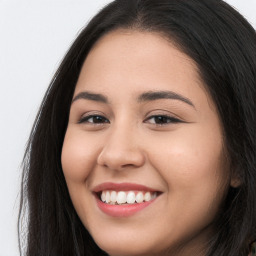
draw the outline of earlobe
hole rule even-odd
[[[241,180],[243,180],[241,174],[241,169],[240,165],[233,162],[234,163],[230,163],[230,186],[234,188],[238,188],[242,185],[243,181]]]
[[[242,182],[241,181],[241,177],[240,179],[239,175],[235,174],[234,173],[232,178],[231,176],[230,185],[231,187],[236,188],[240,187]]]

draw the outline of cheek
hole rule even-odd
[[[82,132],[77,129],[72,129],[72,126],[68,127],[64,140],[62,151],[61,159],[62,167],[65,178],[71,199],[74,207],[76,211],[80,217],[85,226],[92,221],[87,217],[93,215],[89,213],[91,208],[87,209],[86,205],[91,199],[91,194],[88,192],[88,188],[90,181],[91,174],[96,164],[97,158],[96,159],[97,151],[97,143],[92,143],[93,137],[90,142],[90,136],[85,137]]]
[[[200,230],[212,222],[216,215],[228,187],[228,168],[224,159],[221,140],[215,136],[215,140],[209,139],[207,135],[200,133],[200,136],[194,136],[197,134],[191,132],[189,135],[185,133],[178,136],[171,136],[162,140],[151,141],[155,145],[152,149],[150,158],[152,164],[166,182],[168,201],[166,212],[168,212],[165,221],[171,225],[174,219],[176,224],[174,228],[177,234],[191,234],[196,230]],[[161,147],[161,152],[154,149]],[[157,142],[159,147],[156,147]]]
[[[96,159],[95,155],[96,148],[93,147],[93,144],[88,141],[83,139],[83,134],[79,131],[72,131],[72,128],[68,128],[65,136],[63,145],[61,158],[62,168],[67,182],[71,181],[77,183],[84,182],[90,173],[93,167],[96,163]],[[91,146],[85,146],[89,144]]]
[[[187,129],[181,129],[173,135],[170,132],[169,138],[163,136],[163,140],[158,140],[158,144],[160,141],[161,154],[157,155],[162,159],[159,162],[165,163],[165,170],[169,169],[173,174],[184,178],[185,179],[194,179],[196,180],[201,177],[204,178],[224,173],[220,170],[225,168],[222,139],[220,132],[212,134],[209,132],[204,132],[205,129],[199,129],[196,127],[190,127],[188,132]],[[186,181],[186,185],[190,183]]]
[[[182,129],[173,136],[170,134],[169,138],[158,139],[157,141],[153,142],[153,146],[158,143],[158,147],[153,148],[161,148],[161,152],[153,150],[151,156],[152,163],[162,176],[166,182],[171,195],[175,196],[189,205],[199,205],[207,207],[217,198],[221,199],[228,185],[229,179],[229,174],[227,162],[224,155],[223,150],[221,135],[220,133],[215,133],[213,137],[210,134],[190,127],[189,133]]]

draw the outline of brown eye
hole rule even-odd
[[[182,121],[176,118],[170,116],[162,115],[156,115],[154,116],[150,116],[150,117],[146,119],[146,122],[151,124],[162,125],[177,123],[183,122]]]
[[[96,115],[88,115],[90,116],[86,116],[82,118],[79,122],[80,123],[84,123],[97,124],[110,123],[109,120],[102,116]]]

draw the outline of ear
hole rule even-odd
[[[241,182],[240,178],[238,178],[234,177],[236,178],[231,178],[230,185],[231,187],[236,188],[240,187],[241,186]]]
[[[240,174],[239,176],[239,172],[236,170],[237,171],[233,171],[231,175],[230,184],[231,187],[236,188],[240,187],[242,183],[241,179],[242,181]]]

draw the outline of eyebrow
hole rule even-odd
[[[138,102],[144,102],[157,100],[162,99],[166,99],[179,100],[195,108],[195,107],[191,100],[181,95],[171,91],[150,91],[142,94],[138,97]]]
[[[195,107],[191,100],[181,95],[171,91],[147,91],[149,92],[145,92],[138,96],[137,101],[140,102],[145,102],[157,100],[162,99],[166,99],[179,100],[195,108]],[[100,102],[107,104],[109,103],[108,98],[105,96],[101,94],[94,93],[86,91],[78,93],[74,98],[73,97],[72,103],[80,99],[90,100]]]
[[[81,92],[75,96],[72,101],[72,104],[75,100],[76,101],[80,99],[90,100],[104,103],[108,103],[108,101],[107,97],[101,94],[99,94],[88,92]]]

